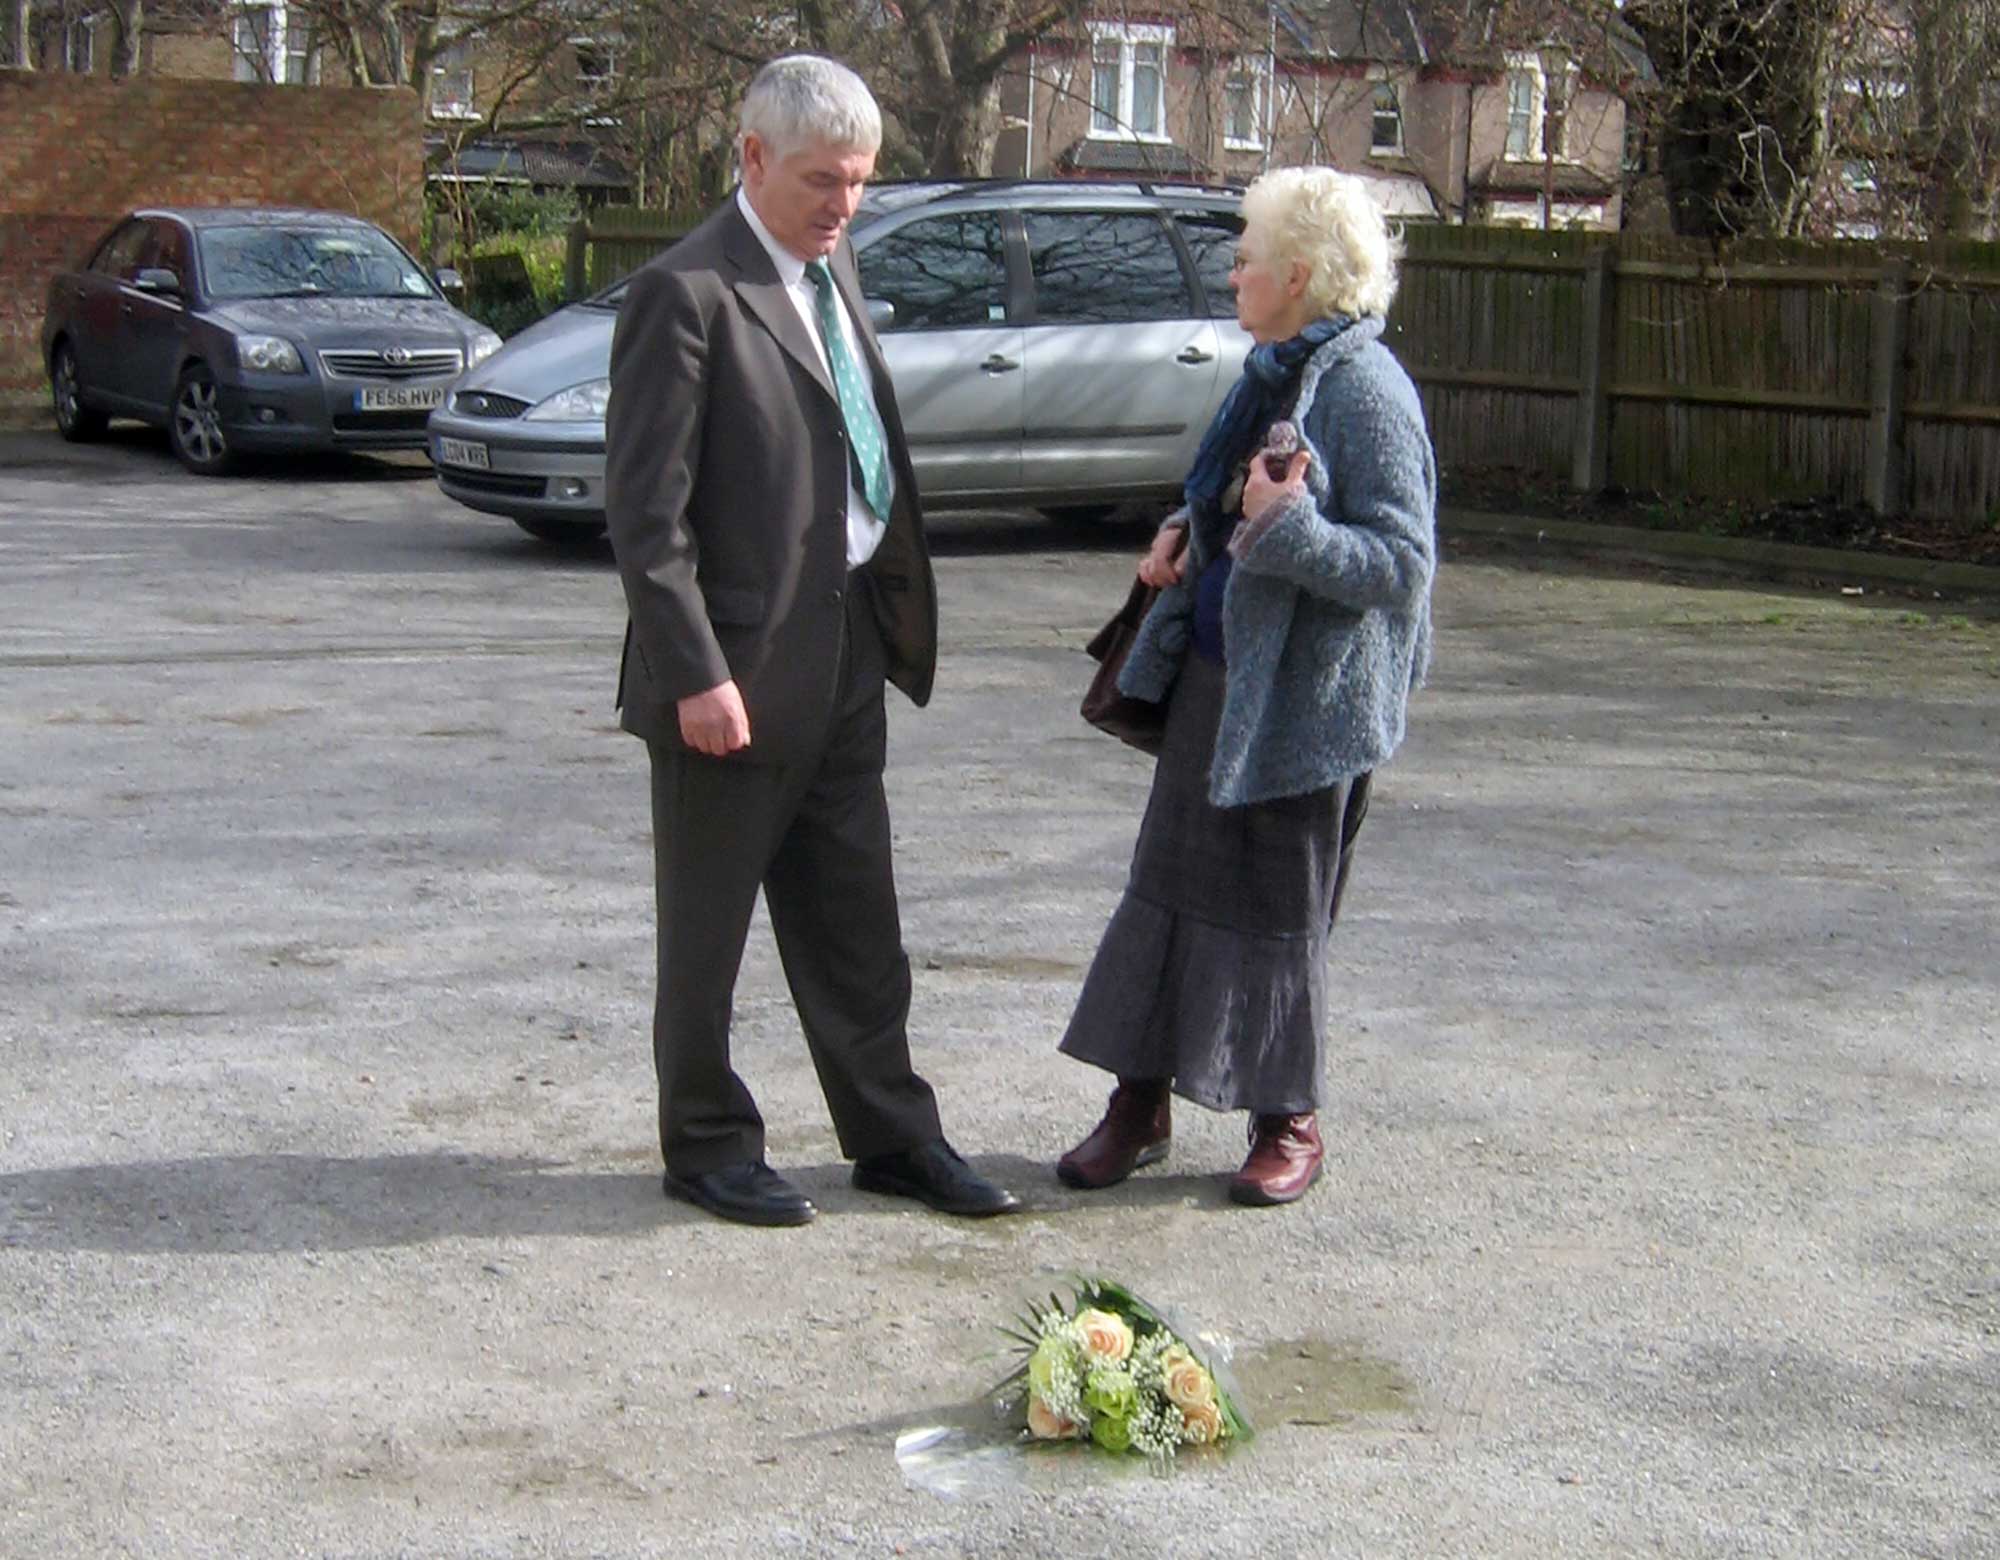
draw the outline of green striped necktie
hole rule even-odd
[[[888,519],[893,483],[887,455],[885,430],[863,383],[861,371],[847,345],[839,316],[840,305],[828,264],[822,259],[807,263],[806,273],[814,285],[821,331],[863,496],[878,519]]]

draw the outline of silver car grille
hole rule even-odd
[[[456,349],[411,349],[392,347],[384,349],[325,349],[318,354],[322,368],[330,377],[398,380],[434,377],[459,373],[462,365],[462,353]]]

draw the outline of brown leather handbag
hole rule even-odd
[[[1117,681],[1139,627],[1160,592],[1135,578],[1126,602],[1085,646],[1087,651],[1099,664],[1083,697],[1079,711],[1088,723],[1148,754],[1158,755],[1164,743],[1166,712],[1165,705],[1131,697],[1118,690]]]

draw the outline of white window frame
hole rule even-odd
[[[275,79],[272,69],[273,56],[282,33],[282,10],[276,0],[260,0],[260,3],[241,4],[235,8],[231,23],[232,75],[237,82],[270,83]],[[264,32],[260,41],[256,34],[256,18],[264,18]]]
[[[1545,86],[1539,64],[1533,57],[1510,56],[1503,80],[1503,158],[1513,162],[1541,161],[1539,152],[1541,111]],[[1521,145],[1517,151],[1514,139],[1516,80],[1525,80],[1528,86],[1528,101]]]
[[[621,44],[587,36],[579,36],[571,40],[576,66],[575,81],[578,93],[586,95],[614,91],[620,78],[623,50]],[[586,74],[582,67],[585,52],[595,55],[604,67],[600,74]]]
[[[73,74],[90,75],[95,73],[95,33],[100,13],[90,12],[73,18],[64,29],[63,54],[65,71]]]
[[[1222,108],[1223,143],[1226,150],[1261,151],[1265,144],[1270,100],[1270,72],[1268,59],[1261,56],[1240,56],[1232,61],[1224,79],[1224,92]],[[1231,93],[1238,83],[1247,83],[1250,89],[1252,133],[1248,139],[1231,134]]]
[[[445,42],[431,63],[427,113],[434,120],[476,120],[481,117],[476,105],[476,82],[474,72],[474,37],[470,34],[461,34]],[[463,79],[463,95],[441,96],[442,84],[452,78]],[[447,64],[454,57],[463,63]]]
[[[1386,76],[1378,76],[1370,82],[1370,141],[1369,156],[1374,157],[1400,157],[1406,153],[1406,127],[1400,84]],[[1375,137],[1375,126],[1378,115],[1383,111],[1378,107],[1379,94],[1386,90],[1390,94],[1396,129],[1395,139],[1393,145],[1379,145]]]
[[[286,0],[247,0],[234,8],[231,27],[232,74],[235,81],[271,84],[316,84],[319,80],[318,50],[312,50],[309,25],[303,20],[292,20]],[[262,13],[267,19],[261,56],[254,47],[254,33],[245,36],[254,16]],[[295,46],[304,63],[301,82],[292,83],[288,73]]]
[[[1503,79],[1507,131],[1511,132],[1512,112],[1512,79],[1518,72],[1532,79],[1528,129],[1528,147],[1525,154],[1516,155],[1503,134],[1503,156],[1506,161],[1518,163],[1540,163],[1546,160],[1543,144],[1547,131],[1548,83],[1539,55],[1536,51],[1510,51],[1506,57],[1506,75]],[[1554,149],[1553,162],[1569,162],[1570,124],[1575,112],[1581,73],[1577,63],[1572,60],[1565,69],[1565,110],[1560,123],[1562,143]]]
[[[1090,28],[1091,86],[1088,136],[1093,139],[1138,141],[1150,144],[1172,144],[1167,125],[1171,52],[1176,30],[1168,24],[1091,23]],[[1157,130],[1143,133],[1134,128],[1135,57],[1137,45],[1157,45],[1160,55]],[[1118,48],[1118,89],[1111,125],[1100,124],[1096,90],[1097,49],[1101,43],[1115,43]]]
[[[287,14],[284,19],[282,38],[276,51],[283,70],[278,78],[285,85],[319,85],[321,78],[320,51],[314,47],[309,27],[302,23],[293,23]],[[300,62],[298,79],[293,80],[292,65],[295,59]]]

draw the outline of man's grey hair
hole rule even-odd
[[[880,149],[883,125],[878,105],[861,77],[845,65],[824,56],[797,53],[770,61],[756,74],[742,102],[738,154],[742,136],[756,135],[774,159],[781,159],[813,143],[871,153]]]

